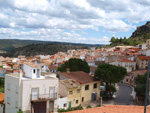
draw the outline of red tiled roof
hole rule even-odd
[[[150,56],[146,56],[140,55],[137,57],[141,60],[150,60]]]
[[[95,81],[99,81],[99,80],[92,76],[82,71],[78,71],[76,72],[69,72],[61,73],[61,75],[63,75],[71,79],[75,80],[81,84],[83,84],[90,83]]]
[[[56,56],[51,56],[50,59],[54,59],[55,57]]]
[[[5,93],[1,93],[0,96],[0,103],[3,103],[4,101]]]
[[[12,67],[18,67],[20,66],[16,64]]]
[[[104,105],[106,106],[91,108],[83,110],[80,110],[68,112],[66,113],[143,113],[144,111],[144,106],[135,106],[121,105]],[[147,109],[146,113],[150,113],[150,107],[147,107]]]
[[[122,62],[136,62],[131,60],[126,59],[121,59],[117,61]]]
[[[131,49],[138,51],[141,49],[138,48],[128,48]]]
[[[140,55],[140,53],[131,51],[132,52],[127,53],[128,55],[132,54],[133,55]]]

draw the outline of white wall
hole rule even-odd
[[[58,98],[57,101],[58,105],[58,109],[62,109],[60,108],[64,109],[67,109],[67,105],[68,107],[67,102],[67,97],[62,97],[64,98]],[[66,107],[64,107],[64,104],[66,104]]]
[[[127,72],[131,72],[133,67],[134,71],[136,68],[136,63],[134,62],[116,62],[118,61],[109,63],[110,64],[118,66],[121,66],[127,69]],[[135,66],[130,66],[130,65],[134,65]],[[126,65],[127,63],[127,67]],[[119,64],[121,65],[118,65]]]
[[[37,78],[36,73],[37,73],[37,69],[41,69],[40,68],[33,68],[26,64],[23,64],[23,71],[25,72],[25,76],[33,79]],[[35,69],[35,73],[33,73],[33,70]],[[39,73],[41,73],[40,71]]]
[[[146,52],[146,56],[150,56],[150,50],[147,50]]]
[[[49,79],[28,79],[22,80],[22,109],[23,111],[30,110],[31,108],[31,104],[30,100],[32,88],[39,88],[39,94],[49,94],[50,90],[49,92],[50,87],[55,87],[55,93],[56,91],[58,95],[58,79],[56,78],[51,78]],[[55,101],[55,107],[57,107],[57,103]]]
[[[16,107],[16,102],[17,100],[18,104],[19,105],[19,87],[17,91],[16,85],[17,86],[19,86],[19,79],[8,75],[6,75],[5,78],[5,105],[6,113],[17,113],[18,109],[19,108],[15,108],[18,107],[17,105]],[[7,103],[8,100],[6,99],[10,98],[10,104]],[[11,90],[8,90],[8,85],[9,83],[10,88],[9,89]]]

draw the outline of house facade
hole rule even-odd
[[[66,106],[63,106],[68,108],[75,107],[76,107],[80,105],[81,103],[80,94],[81,96],[81,85],[77,82],[71,79],[63,79],[65,80],[60,80],[59,85],[60,86],[59,89],[60,92],[58,93],[65,95],[66,95],[67,99],[67,101]]]
[[[14,73],[8,74],[5,76],[5,99],[6,107],[5,112],[8,113],[17,113],[17,112],[20,108],[23,112],[24,113],[52,113],[57,111],[57,102],[56,100],[58,96],[58,79],[56,78],[56,74],[52,74],[48,73],[43,76],[41,75],[41,71],[39,66],[31,63],[25,63],[23,66],[23,72],[21,72],[18,74]]]
[[[93,102],[95,101],[99,98],[100,94],[100,80],[99,80],[88,74],[82,71],[78,71],[76,72],[71,72],[61,73],[60,76],[60,80],[72,79],[73,80],[79,83],[81,85],[77,87],[78,88],[68,89],[68,94],[71,94],[68,97],[68,107],[73,107],[84,104],[86,102]],[[75,98],[76,95],[76,100]],[[77,93],[78,92],[80,93]]]
[[[140,69],[146,69],[148,66],[148,60],[150,60],[150,56],[142,55],[138,55],[140,56],[137,56],[136,60],[137,68]]]
[[[122,66],[122,67],[126,68],[127,72],[130,72],[136,70],[136,62],[131,60],[125,59],[121,59],[115,62],[110,63],[110,64],[118,66]]]

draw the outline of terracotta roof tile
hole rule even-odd
[[[92,76],[82,71],[78,71],[76,72],[69,72],[61,73],[61,75],[63,75],[71,79],[75,80],[81,84],[83,84],[90,83],[95,81],[99,81],[99,80]]]
[[[41,67],[37,64],[35,64],[31,62],[25,62],[24,64],[31,66],[33,68],[39,68]]]
[[[131,60],[126,59],[121,59],[117,61],[122,62],[136,62]]]
[[[68,112],[66,113],[143,113],[144,111],[144,106],[134,106],[120,105],[105,105],[105,106],[93,108],[86,109],[84,110],[80,110]],[[145,113],[150,113],[150,107],[147,107],[147,112]]]
[[[150,60],[150,56],[146,56],[140,55],[137,57],[141,60]]]
[[[4,101],[5,93],[1,93],[0,96],[0,103],[3,103]]]

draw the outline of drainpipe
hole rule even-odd
[[[21,104],[22,100],[21,102],[22,98],[22,94],[21,96],[22,88],[21,82],[23,74],[22,70],[20,70],[19,77],[18,76],[19,79],[18,84],[19,82],[18,87],[18,101],[19,99],[18,103],[18,107],[22,110],[22,102]]]

